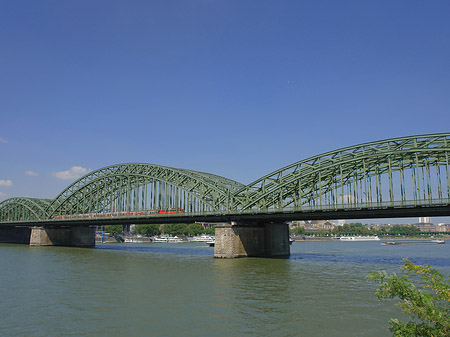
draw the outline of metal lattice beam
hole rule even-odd
[[[188,214],[208,214],[212,212],[250,212],[254,213],[279,210],[320,210],[381,207],[414,206],[449,204],[450,196],[450,132],[390,139],[356,145],[318,155],[292,164],[269,174],[246,186],[236,181],[208,173],[149,164],[132,163],[109,166],[90,173],[71,184],[54,199],[13,198],[0,202],[0,222],[31,221],[60,218],[69,215],[91,215],[98,216],[112,212],[125,213],[176,208]]]
[[[297,207],[305,206],[330,207],[334,205],[365,203],[373,203],[385,201],[428,200],[450,198],[449,171],[450,134],[434,134],[392,139],[358,145],[337,150],[303,160],[278,170],[257,180],[235,193],[230,201],[231,208],[240,210]],[[405,178],[406,173],[410,175],[409,179]]]
[[[97,170],[81,178],[72,184],[56,197],[51,206],[53,210],[48,212],[50,217],[68,214],[75,214],[115,212],[149,210],[172,208],[182,208],[186,211],[193,212],[217,210],[224,209],[225,204],[220,204],[220,200],[230,195],[243,185],[229,179],[206,173],[148,164],[131,163],[111,166]]]

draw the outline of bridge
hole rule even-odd
[[[30,244],[50,244],[93,245],[93,225],[141,223],[191,223],[195,221],[228,223],[216,228],[215,257],[251,256],[280,256],[289,254],[288,229],[286,221],[306,219],[335,219],[432,216],[450,216],[450,133],[440,133],[396,138],[361,144],[336,150],[305,159],[282,168],[246,185],[230,179],[209,173],[142,163],[133,163],[113,165],[93,171],[71,184],[54,199],[44,199],[17,197],[8,199],[0,203],[0,240],[17,236],[20,231],[28,233],[23,240],[30,240]]]

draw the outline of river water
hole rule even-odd
[[[380,270],[399,273],[403,258],[408,257],[415,263],[429,264],[445,274],[450,274],[450,244],[440,245],[433,244],[388,246],[377,242],[295,242],[291,247],[291,257],[287,259],[246,258],[225,260],[213,258],[213,249],[199,243],[169,244],[98,244],[95,249],[56,247],[31,247],[24,245],[0,244],[0,336],[324,336],[331,337],[368,336],[390,336],[388,321],[392,317],[403,317],[394,301],[378,301],[374,295],[377,285],[365,278],[370,272]]]

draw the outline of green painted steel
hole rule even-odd
[[[362,144],[337,150],[309,158],[283,168],[263,177],[241,189],[229,199],[231,209],[245,210],[250,209],[300,209],[304,207],[320,209],[348,205],[350,209],[363,205],[367,207],[379,205],[420,205],[437,203],[450,200],[449,157],[450,153],[450,133],[436,134],[397,138]]]
[[[448,205],[450,200],[450,132],[391,139],[362,144],[333,151],[300,161],[271,173],[246,186],[236,181],[208,173],[149,164],[133,163],[109,166],[90,173],[71,184],[54,199],[11,198],[0,203],[0,222],[35,221],[47,219],[70,219],[78,217],[131,216],[159,216],[165,213],[182,212],[186,214],[208,214],[214,212],[255,212],[261,211],[349,209],[385,207],[402,207]]]
[[[48,217],[46,210],[49,208],[53,201],[52,199],[44,199],[28,198],[17,197],[13,198],[10,198],[0,203],[0,222],[18,221],[25,220],[34,220],[38,221],[44,219]]]
[[[194,171],[147,164],[132,163],[115,165],[103,168],[93,172],[77,180],[57,196],[47,211],[50,217],[79,214],[97,214],[124,213],[170,209],[181,209],[185,212],[201,212],[224,209],[225,204],[220,204],[220,200],[228,200],[229,196],[244,185],[226,178],[206,173]]]

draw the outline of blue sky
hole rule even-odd
[[[0,1],[0,159],[0,201],[13,196],[53,198],[81,174],[116,163],[143,162],[210,172],[248,183],[281,167],[316,154],[355,144],[393,137],[449,131],[450,117],[450,1],[264,1],[203,0],[119,1],[108,0],[24,1]]]

